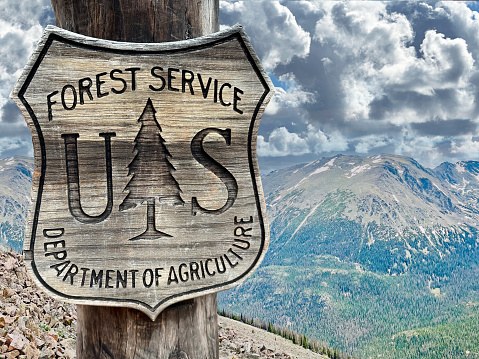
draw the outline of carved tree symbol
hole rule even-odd
[[[172,236],[156,229],[155,220],[155,203],[157,199],[160,204],[181,205],[185,204],[180,196],[181,190],[177,182],[172,174],[175,169],[168,159],[172,157],[169,152],[161,135],[162,129],[155,116],[156,111],[153,106],[151,99],[149,98],[143,111],[138,120],[141,124],[140,129],[134,141],[134,153],[136,150],[136,155],[128,166],[129,171],[128,175],[132,175],[124,190],[129,192],[119,207],[120,211],[131,209],[147,201],[147,229],[141,234],[129,240],[149,239],[153,239]]]

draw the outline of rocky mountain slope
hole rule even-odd
[[[243,359],[264,358],[287,359],[328,359],[328,357],[313,352],[293,343],[289,340],[277,335],[225,317],[219,316],[220,359]]]
[[[59,302],[45,295],[38,290],[27,274],[21,255],[2,246],[0,250],[0,358],[10,359],[15,358],[41,359],[62,358],[75,358],[76,312],[74,305]]]
[[[404,273],[411,268],[428,268],[438,262],[446,261],[475,247],[479,232],[479,161],[444,163],[432,170],[422,166],[412,158],[389,155],[370,157],[346,156],[323,158],[311,163],[273,172],[263,178],[264,187],[273,240],[270,248],[269,263],[291,260],[291,253],[301,256],[308,254],[329,254],[361,264],[367,269],[383,273],[396,274]]]
[[[30,359],[75,358],[76,332],[76,311],[74,305],[56,301],[38,290],[27,274],[21,255],[4,247],[0,247],[0,358],[4,359],[23,358]],[[314,353],[279,336],[257,328],[223,317],[219,316],[220,359],[240,359],[265,358],[288,359],[322,358],[327,359],[327,357]]]
[[[15,157],[14,158],[0,159],[0,243],[12,248],[18,251],[22,251],[25,224],[30,198],[31,183],[33,170],[33,158]]]

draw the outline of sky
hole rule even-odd
[[[261,173],[338,154],[369,156],[384,153],[411,156],[427,167],[434,167],[445,161],[479,160],[479,12],[479,3],[474,1],[262,1],[258,0],[240,1],[220,0],[220,21],[221,29],[241,22],[275,87],[276,93],[262,118],[258,138],[258,153]],[[16,155],[33,156],[30,131],[15,104],[8,97],[46,25],[54,23],[50,0],[0,0],[0,158]]]

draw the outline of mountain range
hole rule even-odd
[[[8,246],[19,252],[22,252],[23,244],[24,230],[30,199],[31,185],[34,163],[33,158],[21,157],[10,157],[12,158],[0,159],[0,244]]]
[[[367,270],[381,273],[400,274],[413,269],[429,269],[437,263],[448,261],[462,251],[475,248],[479,232],[479,161],[464,161],[453,164],[445,162],[433,169],[425,168],[412,158],[390,155],[381,155],[372,157],[342,156],[320,159],[314,162],[272,172],[263,178],[264,189],[273,240],[270,247],[267,263],[283,263],[281,259],[294,260],[290,255],[328,254],[360,264]]]
[[[270,321],[277,325],[300,332],[361,358],[479,358],[479,161],[445,162],[433,169],[424,167],[412,158],[395,155],[385,155],[366,157],[340,155],[271,172],[262,178],[271,234],[270,248],[260,268],[242,284],[230,290],[218,294],[218,307],[229,312]],[[29,197],[33,160],[25,158],[0,159],[0,228],[1,242],[20,251]]]
[[[436,358],[479,357],[479,329],[477,325],[479,318],[479,161],[446,162],[433,169],[424,167],[412,158],[394,155],[385,155],[366,157],[340,155],[271,172],[262,178],[271,232],[270,246],[261,267],[241,285],[218,295],[219,307],[235,313],[273,320],[275,324],[294,328],[314,338],[320,338],[341,349],[362,358]]]

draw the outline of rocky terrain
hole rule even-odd
[[[76,312],[74,305],[62,303],[44,295],[36,287],[29,277],[21,256],[17,252],[9,251],[2,247],[0,257],[0,358],[10,359],[15,358],[40,358],[44,359],[57,358],[75,358]]]
[[[327,357],[313,352],[293,343],[285,338],[231,319],[219,316],[220,359],[245,358],[266,358],[289,359],[317,359],[322,358],[327,359]]]
[[[0,247],[0,359],[24,358],[29,359],[75,358],[76,314],[75,305],[59,302],[43,294],[30,279],[26,271],[21,255],[4,247]],[[219,325],[220,359],[259,358],[295,359],[316,358],[327,358],[303,348],[279,336],[257,328],[220,316]]]

